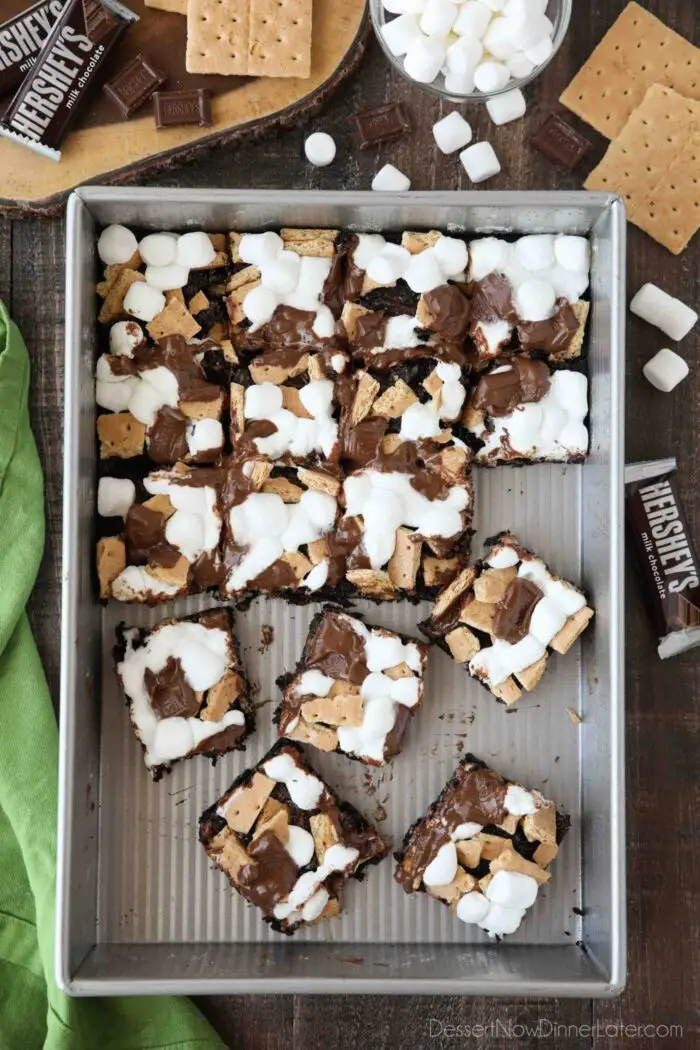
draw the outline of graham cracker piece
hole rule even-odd
[[[412,590],[415,586],[422,550],[421,542],[414,542],[413,538],[414,532],[404,527],[399,527],[396,531],[396,543],[394,551],[387,567],[388,574],[393,584],[398,588]]]
[[[125,412],[99,415],[97,421],[97,431],[100,444],[100,459],[106,459],[111,457],[124,458],[131,458],[143,454],[146,432],[146,426],[136,419],[129,411]]]
[[[570,307],[576,317],[579,326],[577,331],[573,336],[567,348],[562,353],[549,355],[550,361],[554,363],[558,361],[575,359],[581,356],[585,334],[587,320],[590,308],[590,303],[586,300],[579,300],[569,303]]]
[[[634,2],[628,5],[601,41],[588,60],[560,97],[561,103],[609,139],[613,139],[619,134],[633,111],[642,101],[648,88],[655,83],[674,89],[689,98],[700,100],[700,50],[671,29],[649,12]]]
[[[191,339],[201,330],[200,326],[184,305],[178,298],[172,297],[167,301],[164,309],[147,325],[147,330],[155,341],[172,335],[180,335],[186,339]]]
[[[209,300],[203,291],[199,290],[189,301],[188,308],[191,314],[195,314],[201,311],[206,310],[209,305]]]
[[[698,179],[700,168],[700,131],[696,128],[681,151],[667,169],[665,179],[646,198],[635,214],[632,222],[675,255],[683,251],[700,227],[700,190]]]
[[[250,0],[249,13],[249,42],[247,71],[249,75],[264,76],[309,78],[311,69],[312,0]]]
[[[265,803],[275,787],[275,783],[259,771],[255,771],[250,783],[238,788],[225,804],[223,808],[225,818],[228,825],[232,830],[241,834],[246,834],[250,831]]]
[[[126,567],[126,548],[124,540],[120,537],[106,537],[99,540],[97,544],[97,568],[101,598],[109,598],[111,594],[111,586],[113,582]]]
[[[201,718],[206,721],[220,721],[226,712],[239,698],[245,690],[245,682],[241,675],[232,670],[228,670],[208,691],[206,707],[201,711]]]
[[[144,0],[145,6],[152,8],[182,15],[187,15],[187,0]]]
[[[124,308],[124,299],[131,284],[137,281],[145,281],[144,274],[125,267],[120,272],[108,290],[98,316],[98,323],[110,324],[126,316]]]
[[[250,18],[250,5],[239,0],[188,0],[187,13],[186,69],[188,73],[200,73],[230,75],[247,75],[249,71],[248,51]]]

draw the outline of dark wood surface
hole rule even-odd
[[[611,1002],[429,998],[209,998],[199,1002],[229,1047],[287,1050],[476,1046],[504,1050],[512,1046],[685,1048],[700,1048],[700,778],[700,650],[663,663],[657,657],[635,577],[629,572],[627,588],[627,787],[629,882],[629,984],[623,996]],[[430,135],[433,122],[451,109],[393,75],[374,44],[357,72],[311,126],[332,131],[338,142],[338,160],[321,172],[305,164],[301,147],[308,128],[296,128],[242,147],[222,148],[160,179],[167,185],[275,188],[368,188],[374,172],[389,159],[411,176],[414,189],[468,189],[468,181],[455,157],[438,155]],[[0,291],[24,333],[33,361],[32,404],[33,424],[46,473],[47,545],[30,613],[54,698],[58,694],[61,512],[61,430],[63,319],[63,223],[33,219],[11,222],[0,220]],[[654,391],[640,374],[643,363],[669,341],[656,329],[630,317],[627,356],[627,461],[676,455],[692,531],[700,543],[700,325],[680,347],[692,374],[671,396]],[[557,59],[528,92],[528,114],[524,121],[495,130],[479,106],[466,111],[477,136],[491,139],[505,170],[487,188],[579,188],[588,168],[566,177],[527,146],[527,137],[556,103],[556,98],[624,5],[622,0],[577,0],[571,30]],[[628,260],[629,294],[651,279],[697,309],[700,302],[700,239],[677,259],[630,226]],[[398,98],[404,101],[414,127],[411,137],[375,150],[357,152],[351,137],[348,118],[360,108]],[[690,40],[700,44],[700,6],[696,0],[649,0],[647,6]],[[454,1025],[499,1025],[479,1038],[431,1037],[430,1018]],[[622,1035],[619,1025],[683,1025],[683,1036],[652,1032]],[[535,1029],[539,1021],[571,1026],[569,1032],[539,1043]],[[605,144],[596,137],[596,161]]]

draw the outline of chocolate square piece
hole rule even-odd
[[[530,139],[530,144],[563,170],[572,172],[592,149],[592,143],[584,136],[577,131],[557,113],[553,112],[547,118],[544,123]]]
[[[473,567],[465,568],[437,595],[430,618],[419,625],[421,630],[447,652],[499,700],[509,706],[520,698],[522,689],[533,690],[544,674],[551,652],[566,654],[588,625],[594,614],[581,590],[567,581],[554,575],[543,561],[521,545],[513,535],[504,532],[488,542],[488,554]]]
[[[152,95],[165,81],[166,76],[153,62],[142,54],[138,54],[111,80],[104,85],[103,90],[119,109],[124,119],[130,118]]]
[[[400,103],[393,102],[376,108],[360,112],[352,118],[359,147],[365,149],[387,141],[392,141],[403,136],[410,130],[410,124],[404,109]]]
[[[143,747],[145,764],[156,781],[169,770],[174,762],[201,754],[213,759],[224,753],[243,748],[243,740],[254,730],[255,718],[250,687],[244,671],[233,627],[233,615],[229,609],[216,609],[184,619],[163,621],[152,629],[119,627],[115,653],[116,672],[125,695],[133,728]]]
[[[570,817],[557,811],[555,803],[513,781],[507,780],[469,753],[460,762],[452,778],[426,813],[407,832],[401,850],[395,854],[397,864],[394,877],[406,893],[427,893],[449,906],[458,919],[468,924],[476,924],[491,937],[500,938],[517,930],[525,914],[535,903],[540,888],[551,880],[550,867],[570,826]]]
[[[210,93],[207,89],[189,89],[191,90],[156,91],[153,96],[154,104],[155,125],[158,130],[185,125],[196,125],[206,127],[212,126],[212,119]]]
[[[342,889],[348,878],[360,878],[367,865],[379,863],[389,849],[375,828],[350,804],[340,800],[331,788],[316,774],[298,745],[282,740],[263,757],[256,767],[246,770],[200,818],[199,837],[206,852],[243,898],[260,909],[264,919],[277,932],[291,935],[301,927],[339,915]]]
[[[336,750],[369,765],[382,766],[401,751],[406,730],[424,700],[423,680],[429,648],[423,643],[384,628],[368,627],[360,619],[328,606],[312,620],[303,653],[295,672],[282,676],[277,682],[283,692],[283,700],[275,715],[280,735],[312,745],[324,751]]]

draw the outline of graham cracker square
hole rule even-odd
[[[312,0],[250,0],[248,75],[309,78],[311,70]]]
[[[248,0],[187,0],[187,27],[186,68],[188,72],[229,75],[248,75],[249,7]]]
[[[700,100],[700,50],[633,1],[625,9],[601,41],[590,57],[559,98],[564,105],[609,139],[614,139],[625,125],[634,109],[642,102],[648,88],[655,83],[671,88],[688,98]]]

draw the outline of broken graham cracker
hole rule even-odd
[[[186,16],[187,12],[187,0],[144,0],[145,6],[150,8],[169,12]]]
[[[628,219],[643,229],[676,255],[683,249],[700,225],[700,195],[697,188],[698,148],[700,141],[700,103],[684,97],[671,89],[655,83],[647,91],[641,104],[632,114],[615,141],[611,144],[601,162],[586,180],[585,187],[590,190],[599,189],[618,192],[625,200]]]
[[[198,73],[246,76],[249,71],[248,49],[249,45],[250,3],[246,0],[187,0],[187,27],[186,68],[188,73]]]
[[[152,339],[156,340],[166,338],[167,336],[180,335],[186,339],[192,339],[200,331],[201,327],[187,309],[182,301],[175,296],[166,301],[166,307],[148,323],[147,330]]]
[[[308,78],[311,72],[312,0],[249,0],[249,19],[248,74],[252,76],[266,76]]]
[[[700,50],[636,3],[630,3],[608,31],[590,57],[560,97],[561,103],[608,138],[613,139],[619,134],[634,110],[642,101],[648,88],[655,83],[671,88],[688,98],[700,100]]]

